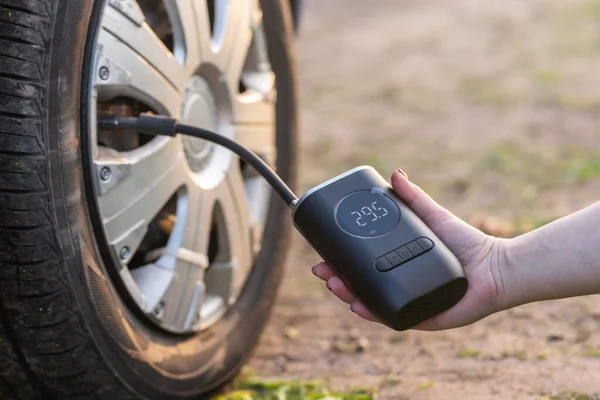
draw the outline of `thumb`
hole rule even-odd
[[[437,203],[420,188],[416,185],[409,181],[405,173],[399,169],[393,172],[391,180],[393,189],[398,195],[414,212],[450,249],[459,259],[463,265],[469,264],[473,259],[473,257],[480,253],[482,248],[489,248],[489,243],[488,236],[465,222]]]
[[[436,202],[419,187],[408,180],[406,173],[400,169],[396,169],[392,174],[391,180],[393,189],[399,196],[415,213],[421,219],[433,230],[438,226],[448,221],[456,218],[451,212],[441,206]]]

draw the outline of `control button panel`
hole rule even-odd
[[[397,265],[402,262],[402,258],[394,251],[391,252],[385,255],[385,258],[393,265]]]
[[[383,271],[391,269],[394,265],[384,257],[380,257],[382,258],[377,259],[375,264],[377,269]]]
[[[414,256],[416,256],[422,254],[425,250],[420,246],[418,242],[414,241],[415,242],[408,243],[406,246]]]
[[[414,258],[427,252],[433,248],[434,244],[429,238],[422,237],[404,245],[385,255],[377,259],[375,263],[376,268],[380,271],[387,271],[411,260]]]
[[[416,242],[425,250],[423,251],[427,251],[433,248],[434,246],[433,242],[429,239],[424,237],[416,240]]]
[[[404,262],[409,260],[414,257],[413,256],[413,255],[409,249],[405,246],[402,247],[394,251],[401,257],[403,263]],[[398,263],[394,265],[397,265],[401,263]]]

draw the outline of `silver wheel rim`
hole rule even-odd
[[[172,45],[169,49],[153,30],[143,10],[135,0],[108,0],[102,15],[93,72],[90,121],[95,194],[106,240],[128,294],[151,321],[165,330],[176,333],[188,333],[207,328],[218,320],[236,300],[259,251],[271,193],[265,181],[243,165],[237,157],[225,149],[196,139],[155,137],[131,149],[116,149],[110,144],[98,143],[103,134],[95,129],[96,107],[123,98],[136,100],[156,112],[178,117],[186,123],[216,131],[249,147],[273,166],[275,161],[275,100],[274,75],[269,64],[260,9],[257,0],[215,0],[212,14],[205,0],[163,0],[172,29]],[[139,250],[167,202],[176,203],[176,212],[169,229],[168,240],[161,247]]]

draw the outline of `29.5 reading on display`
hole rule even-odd
[[[372,191],[361,191],[353,193],[346,197],[340,202],[336,212],[336,219],[339,226],[346,232],[352,235],[360,237],[375,237],[383,235],[393,229],[397,224],[399,219],[400,213],[396,204],[383,193],[374,190]]]

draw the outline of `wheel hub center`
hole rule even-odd
[[[186,90],[183,95],[182,121],[187,124],[213,131],[218,131],[218,111],[215,98],[209,85],[202,77],[194,76],[190,81]],[[208,166],[215,152],[215,144],[201,139],[184,136],[182,140],[188,162],[191,169],[196,172],[201,172]]]
[[[190,78],[182,96],[182,109],[181,122],[215,132],[230,139],[235,140],[235,130],[233,114],[233,101],[231,97],[228,84],[223,75],[213,64],[203,64],[198,73]],[[234,153],[223,147],[201,139],[184,136],[181,140],[189,166],[194,175],[194,181],[204,189],[216,187],[225,178],[231,167]]]

